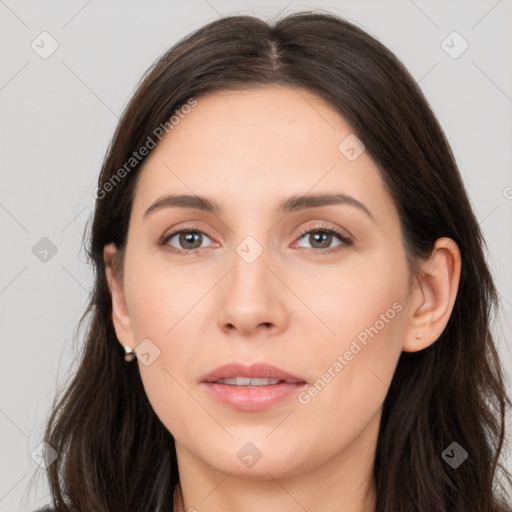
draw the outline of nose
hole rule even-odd
[[[278,276],[267,250],[264,250],[254,261],[244,257],[243,251],[234,255],[232,269],[223,281],[219,296],[218,321],[220,328],[225,331],[228,335],[248,337],[261,335],[274,336],[284,331],[287,327],[288,316],[286,310],[286,301],[290,293]]]

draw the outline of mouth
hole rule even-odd
[[[247,366],[241,363],[233,362],[218,367],[201,378],[201,382],[212,383],[220,383],[228,385],[247,386],[258,386],[275,385],[280,382],[293,383],[305,383],[305,379],[290,373],[276,366],[261,362]]]
[[[289,399],[307,384],[305,380],[279,368],[265,363],[259,363],[249,366],[245,366],[239,363],[231,363],[217,368],[202,378],[201,383],[215,401],[225,406],[242,411],[262,411]]]
[[[246,377],[238,376],[214,381],[218,384],[223,384],[232,386],[255,387],[267,386],[279,384],[285,382],[284,380],[268,378],[252,378]]]

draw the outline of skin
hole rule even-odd
[[[411,288],[397,210],[366,150],[352,162],[337,147],[353,131],[343,118],[327,104],[307,91],[278,87],[218,92],[199,98],[198,103],[162,141],[145,161],[133,202],[124,261],[124,281],[113,268],[114,245],[105,246],[104,254],[113,302],[113,319],[119,342],[134,349],[147,338],[161,351],[149,366],[137,360],[145,390],[155,412],[175,439],[180,475],[178,510],[258,511],[272,504],[273,512],[305,510],[358,512],[375,510],[375,493],[371,476],[382,406],[401,352],[422,350],[435,342],[447,324],[455,300],[460,272],[460,253],[454,241],[439,238],[430,259],[421,263],[424,276]],[[261,412],[240,412],[217,402],[204,390],[199,378],[223,363],[236,361],[247,364],[264,360],[314,384],[347,351],[358,334],[373,325],[397,302],[402,308],[378,332],[306,405],[295,396]],[[351,204],[329,205],[277,215],[276,204],[293,194],[344,193],[366,205],[373,218]],[[144,211],[158,199],[170,193],[204,195],[216,200],[224,210],[221,214],[181,208],[163,208],[144,218]],[[189,251],[199,247],[192,255],[169,253],[155,242],[172,229],[190,228],[205,232],[186,246],[175,235],[166,246]],[[315,229],[323,225],[353,236],[353,245],[345,246],[336,236],[318,241],[314,233],[301,235],[300,229]],[[249,264],[235,250],[250,234],[264,252]],[[263,456],[252,468],[244,466],[236,454],[247,442],[253,443]],[[338,252],[323,254],[324,248],[339,248]]]

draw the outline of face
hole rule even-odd
[[[308,471],[336,460],[354,461],[374,449],[383,401],[402,349],[410,300],[409,273],[401,237],[398,213],[373,162],[353,137],[351,127],[330,106],[308,92],[275,87],[219,92],[198,98],[196,106],[167,134],[146,160],[134,196],[124,262],[123,300],[115,306],[119,342],[141,348],[137,362],[148,398],[157,415],[174,437],[179,456],[221,471],[266,478],[270,472],[276,478]],[[178,204],[159,200],[171,195],[188,195],[197,201]],[[243,365],[212,376],[211,372],[228,362]],[[279,368],[285,375],[265,367],[244,373],[255,362]],[[219,207],[213,211],[201,208],[198,195]],[[245,375],[275,380],[218,380]],[[328,200],[305,200],[329,194]]]

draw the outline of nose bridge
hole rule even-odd
[[[269,260],[269,248],[266,240],[261,240],[263,235],[257,235],[261,242],[252,235],[248,235],[236,246],[233,260],[232,285],[237,287],[236,294],[245,290],[249,291],[255,288],[260,292],[265,288],[270,287],[268,282],[270,273],[267,267]]]
[[[259,259],[263,259],[265,261],[268,257],[260,258],[264,253],[268,254],[269,249],[266,239],[263,239],[263,235],[259,234],[256,237],[252,235],[247,235],[237,246],[235,250],[240,259],[249,266],[251,265]]]
[[[267,216],[261,211],[261,206],[252,204],[248,205],[241,202],[237,220],[235,224],[233,236],[237,243],[234,247],[235,253],[233,256],[234,274],[239,278],[244,278],[244,272],[248,271],[249,275],[249,280],[258,275],[265,280],[265,274],[268,270],[265,265],[269,263],[271,232],[268,231],[268,221]]]

